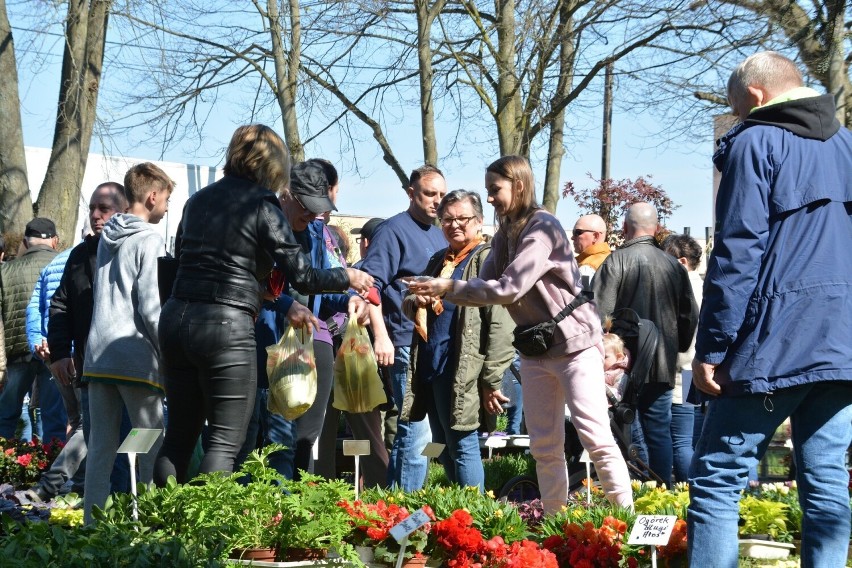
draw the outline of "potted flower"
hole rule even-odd
[[[401,522],[410,515],[407,508],[396,503],[387,503],[383,498],[373,503],[357,500],[353,502],[342,500],[338,502],[338,506],[346,515],[352,530],[349,541],[361,549],[361,561],[382,563],[391,565],[395,563],[400,552],[400,545],[390,533],[390,529]],[[404,559],[425,562],[429,533],[432,527],[428,523],[408,535]],[[425,511],[434,520],[434,515],[427,504]],[[366,553],[365,548],[372,549],[372,554]]]
[[[63,448],[63,443],[55,439],[48,443],[15,439],[8,439],[0,437],[0,480],[17,488],[28,486],[38,481],[43,471],[47,470]]]

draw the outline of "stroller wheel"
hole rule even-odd
[[[498,497],[514,503],[520,503],[540,499],[541,495],[536,478],[526,475],[521,475],[513,478],[506,482],[500,490]]]

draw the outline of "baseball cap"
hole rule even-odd
[[[375,231],[378,227],[385,219],[381,218],[371,218],[360,228],[355,228],[350,231],[351,234],[360,235],[368,240],[372,240],[373,235]]]
[[[337,209],[328,196],[329,187],[328,180],[322,167],[314,162],[307,161],[298,163],[291,168],[290,177],[290,191],[306,209],[315,214],[321,214],[331,211],[336,211]]]
[[[47,218],[38,217],[31,220],[26,226],[24,236],[29,237],[41,238],[46,239],[56,237],[57,233],[55,225],[53,221]]]

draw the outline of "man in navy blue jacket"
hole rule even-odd
[[[437,167],[426,165],[414,170],[410,178],[410,186],[407,191],[410,201],[408,209],[384,221],[375,231],[361,269],[373,277],[381,296],[381,310],[384,320],[374,312],[371,316],[371,324],[375,337],[374,348],[379,366],[390,366],[394,400],[399,410],[404,398],[414,323],[402,313],[401,305],[408,287],[399,278],[421,275],[432,255],[447,246],[442,232],[435,224],[438,205],[446,192],[446,183],[442,173]],[[420,454],[431,438],[428,422],[424,420],[416,422],[398,422],[388,469],[388,484],[409,491],[420,489],[424,483],[427,470],[427,460]]]
[[[837,122],[833,98],[804,87],[801,74],[792,61],[774,52],[758,52],[736,67],[728,83],[728,100],[741,122],[721,138],[714,161],[722,176],[716,204],[717,223],[713,253],[708,265],[693,367],[695,387],[714,398],[710,403],[690,471],[691,499],[688,516],[690,566],[737,566],[738,502],[750,468],[756,466],[777,427],[790,416],[802,510],[802,566],[845,566],[850,532],[850,512],[845,454],[852,438],[852,253],[852,134]]]

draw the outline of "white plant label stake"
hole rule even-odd
[[[651,545],[651,553],[652,567],[657,568],[656,546],[663,546],[667,545],[674,527],[677,517],[673,515],[638,515],[632,528],[627,542],[631,545]]]
[[[162,434],[162,430],[156,429],[134,428],[129,433],[118,449],[117,453],[126,453],[129,461],[132,502],[132,517],[134,521],[138,521],[136,478],[136,454],[147,454],[153,445]]]
[[[370,455],[370,444],[369,440],[343,440],[343,455],[348,456],[354,456],[354,466],[355,470],[354,474],[355,500],[359,500],[360,478],[360,455]]]
[[[587,504],[591,506],[591,488],[592,484],[591,471],[591,460],[587,450],[584,449],[579,459],[581,463],[585,463],[586,471],[586,482]]]
[[[400,545],[400,550],[396,564],[396,568],[401,568],[404,558],[409,535],[430,521],[430,518],[423,508],[408,516],[399,523],[390,529],[390,534]]]

